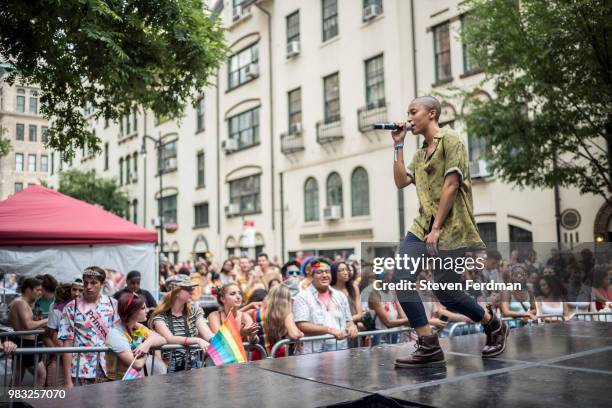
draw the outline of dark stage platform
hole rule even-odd
[[[31,406],[55,408],[61,406],[89,408],[108,407],[145,408],[174,406],[239,407],[318,407],[362,399],[375,393],[396,399],[403,406],[469,407],[474,406],[514,407],[519,406],[538,407],[608,407],[612,406],[612,323],[573,321],[512,330],[506,351],[500,358],[482,360],[480,350],[485,340],[484,335],[471,335],[442,340],[447,358],[446,369],[395,369],[393,365],[395,357],[409,353],[414,347],[409,344],[356,349],[261,361],[242,365],[209,368],[124,382],[115,382],[79,388],[68,392],[65,401],[30,401]]]

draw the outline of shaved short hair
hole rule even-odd
[[[429,111],[434,110],[436,113],[435,119],[438,121],[441,115],[441,105],[439,101],[435,97],[427,95],[428,96],[421,96],[414,99],[411,103],[417,103],[421,104]]]

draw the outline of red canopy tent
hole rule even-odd
[[[40,273],[53,273],[59,279],[70,280],[87,266],[94,265],[117,270],[126,273],[130,270],[139,270],[143,275],[142,286],[153,286],[155,271],[155,252],[154,245],[157,241],[157,232],[140,227],[124,219],[95,206],[40,186],[32,186],[0,202],[0,269],[30,276]],[[145,281],[149,281],[150,285],[145,285]]]
[[[113,244],[122,243],[148,242],[157,243],[157,232],[148,230],[95,206],[40,186],[32,186],[0,202],[0,246],[31,245]]]

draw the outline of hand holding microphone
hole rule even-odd
[[[412,125],[407,122],[396,122],[392,123],[374,123],[372,128],[376,129],[391,130],[391,134],[395,145],[403,143],[404,139],[406,135],[407,131],[412,129]]]

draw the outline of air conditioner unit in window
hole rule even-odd
[[[238,150],[238,141],[235,139],[228,139],[223,141],[222,142],[222,148],[226,153],[230,153],[235,151]]]
[[[300,54],[300,42],[298,41],[292,41],[287,44],[287,58],[292,57]]]
[[[475,160],[470,163],[470,174],[471,178],[482,178],[487,177],[491,175],[490,171],[488,169],[487,162],[484,160]]]
[[[250,13],[250,9],[246,9],[241,5],[234,7],[233,12],[233,21],[236,21],[246,17],[251,14]]]
[[[337,220],[342,217],[341,216],[341,206],[337,205],[334,205],[330,206],[324,207],[323,212],[323,216],[324,220],[330,221]]]
[[[175,158],[170,158],[166,160],[166,164],[165,168],[166,170],[175,169],[177,168],[177,159]]]
[[[229,216],[240,214],[240,204],[236,203],[232,203],[226,206],[225,207],[225,214]]]
[[[302,133],[302,123],[298,122],[299,123],[295,123],[291,124],[290,129],[290,134],[297,135]]]
[[[245,71],[245,75],[247,79],[257,78],[259,75],[259,65],[256,63],[251,63],[246,67]]]
[[[382,13],[382,10],[380,6],[376,4],[373,4],[368,6],[363,9],[363,21],[367,21],[374,18]]]

